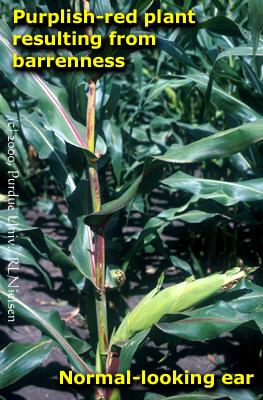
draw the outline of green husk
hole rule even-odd
[[[181,283],[164,289],[160,292],[160,285],[148,294],[123,320],[120,326],[112,338],[112,344],[116,344],[124,342],[131,338],[135,333],[149,328],[160,320],[165,314],[172,314],[183,311],[192,307],[216,293],[221,289],[230,284],[234,284],[246,276],[249,271],[244,271],[239,268],[235,268],[223,273],[217,273],[201,279],[193,280],[188,279]]]

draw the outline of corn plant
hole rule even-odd
[[[0,256],[4,264],[14,257],[19,257],[21,263],[37,269],[52,291],[52,279],[38,261],[44,258],[58,267],[77,293],[80,305],[77,313],[85,322],[86,340],[75,335],[56,310],[47,311],[25,303],[18,293],[12,298],[17,316],[40,330],[43,335],[36,343],[12,342],[0,352],[0,389],[8,387],[41,365],[56,345],[66,354],[70,368],[81,374],[125,372],[134,366],[139,355],[152,341],[159,348],[167,344],[169,353],[180,343],[212,340],[226,334],[245,331],[246,337],[262,333],[262,289],[257,268],[262,263],[261,231],[263,186],[262,175],[262,142],[263,137],[261,68],[262,64],[262,8],[259,1],[249,0],[248,5],[238,1],[229,4],[219,1],[186,2],[197,12],[199,24],[191,30],[165,31],[162,27],[157,31],[158,49],[151,53],[124,53],[130,61],[127,71],[120,75],[77,72],[42,74],[14,71],[11,66],[14,49],[11,43],[13,26],[3,18],[0,27],[0,66],[4,81],[0,106],[1,141],[5,142],[8,135],[7,122],[12,121],[19,133],[17,148],[23,155],[16,158],[19,168],[23,168],[22,189],[34,196],[39,185],[50,183],[64,200],[67,211],[66,216],[53,201],[52,209],[70,231],[70,243],[66,248],[40,228],[28,223],[21,200],[14,211],[6,210],[4,196],[1,201],[0,222]],[[96,13],[123,10],[121,1],[46,2],[24,2],[29,11],[42,9],[56,11],[64,7],[78,9],[89,7]],[[102,388],[86,388],[85,398],[108,400],[127,398],[121,391]],[[3,272],[0,279],[0,298],[4,319],[9,308],[9,286]],[[131,280],[141,287],[146,283],[147,291],[134,307],[129,307],[126,301],[132,291]],[[131,1],[124,5],[126,10],[136,8],[141,13],[158,8],[158,1]],[[187,245],[182,249],[169,247],[167,232],[183,241],[187,235]],[[153,213],[155,193],[163,192],[168,202]],[[241,395],[219,388],[212,397],[236,399]],[[163,2],[163,8],[176,11],[186,8],[182,1]],[[9,242],[10,216],[15,219],[16,242],[11,246]],[[139,213],[140,229],[128,233],[127,229]],[[245,229],[249,229],[251,249],[241,235]],[[145,399],[164,399],[159,394],[145,393]],[[157,264],[148,266],[151,255],[162,260]],[[31,184],[34,168],[43,173]],[[175,391],[171,400],[186,398]],[[191,398],[202,399],[203,393],[191,393]],[[247,398],[257,398],[258,393],[246,392]],[[45,203],[51,201],[46,190]],[[172,269],[172,283],[167,282]],[[98,26],[100,33],[105,34],[103,27]],[[179,236],[182,224],[185,231]],[[157,351],[160,360],[164,357]]]

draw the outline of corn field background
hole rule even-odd
[[[194,27],[171,29],[155,28],[158,41],[158,49],[132,52],[122,48],[120,53],[129,59],[128,68],[122,73],[91,74],[85,71],[67,71],[17,72],[12,67],[12,33],[46,32],[47,28],[13,26],[12,11],[23,7],[29,12],[66,9],[83,10],[83,1],[22,0],[13,2],[1,0],[0,41],[0,276],[0,400],[89,399],[183,400],[192,399],[261,400],[263,396],[262,375],[263,291],[262,267],[263,247],[263,147],[263,92],[262,73],[263,39],[263,0],[189,0],[185,1],[133,0],[90,0],[90,9],[99,15],[111,11],[138,9],[142,13],[160,8],[174,12],[194,8],[199,23]],[[219,386],[210,391],[197,387],[130,387],[120,391],[86,387],[61,387],[58,382],[59,371],[70,369],[83,373],[98,372],[113,373],[131,371],[138,375],[142,369],[157,373],[188,370],[194,373],[255,373],[252,386],[232,387]],[[19,261],[19,290],[13,300],[16,320],[14,324],[8,323],[9,298],[8,263],[16,257]],[[16,171],[16,210],[8,210],[8,183]],[[15,240],[10,242],[10,214],[15,220]],[[14,162],[9,163],[12,131],[15,145]],[[97,26],[97,31],[106,36],[105,27]],[[104,49],[103,55],[110,55],[111,49]]]

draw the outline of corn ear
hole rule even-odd
[[[136,321],[140,316],[142,311],[143,312],[148,306],[148,304],[151,304],[151,300],[159,293],[162,287],[164,278],[164,274],[162,274],[158,281],[158,282],[155,288],[146,295],[137,305],[133,310],[133,311],[128,314],[129,316],[129,320],[133,322],[134,321]]]
[[[230,284],[234,284],[247,275],[250,271],[244,271],[239,268],[234,268],[223,274],[219,273],[213,274],[207,277],[195,280],[188,279],[181,283],[164,289],[160,292],[160,285],[148,294],[123,320],[120,326],[112,338],[112,344],[115,344],[127,341],[131,337],[137,332],[151,328],[152,325],[156,323],[165,315],[180,312],[190,308],[211,296]]]

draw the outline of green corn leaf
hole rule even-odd
[[[210,213],[199,210],[193,210],[185,212],[181,212],[185,209],[193,202],[197,201],[197,197],[193,197],[190,201],[183,206],[179,208],[171,208],[160,213],[155,217],[151,218],[146,224],[143,230],[139,236],[137,241],[134,246],[135,248],[139,245],[141,241],[148,244],[155,238],[157,233],[161,234],[166,227],[171,223],[177,220],[192,224],[198,224],[205,221],[220,216],[216,213]],[[223,216],[225,218],[227,217]]]
[[[166,53],[171,57],[185,64],[194,68],[198,68],[196,66],[191,59],[181,47],[174,41],[170,39],[165,38],[155,34],[156,40],[156,46],[160,51],[164,51]],[[152,34],[152,32],[144,31],[133,31],[133,34],[137,35],[144,34]]]
[[[254,58],[256,56],[260,38],[260,36],[263,30],[263,12],[262,1],[260,0],[248,0],[249,12],[249,16],[251,24],[252,29],[253,45],[253,54]]]
[[[121,395],[119,389],[115,389],[111,392],[109,400],[121,400]]]
[[[208,75],[198,72],[180,76],[165,76],[160,78],[149,86],[150,90],[146,102],[147,103],[151,102],[155,99],[167,88],[171,88],[175,90],[181,87],[187,87],[195,84],[198,89],[204,94],[206,93],[210,83]],[[227,113],[235,113],[235,115],[240,117],[241,121],[255,119],[260,117],[258,113],[238,98],[232,95],[215,83],[214,83],[212,88],[211,97],[212,102]],[[224,52],[219,54],[222,57],[230,55],[234,49],[227,49],[224,56]]]
[[[218,55],[216,61],[217,62],[223,58],[231,56],[241,56],[239,57],[246,56],[252,56],[253,54],[253,48],[248,46],[249,47],[243,46],[238,46],[240,47],[230,48],[226,50],[225,50]],[[257,49],[256,54],[256,55],[261,56],[263,56],[263,48],[261,47]]]
[[[44,235],[42,231],[37,227],[32,227],[27,224],[19,208],[18,212],[13,212],[6,210],[0,210],[0,233],[6,235],[10,228],[10,222],[15,224],[13,227],[15,232],[24,232],[29,236],[33,243],[39,251],[54,263],[54,265],[59,266],[62,270],[63,273],[69,273],[70,276],[75,285],[80,289],[82,289],[84,285],[85,281],[85,277],[90,277],[92,273],[83,274],[83,269],[69,257],[53,239],[47,235]],[[85,264],[85,268],[87,267]]]
[[[137,9],[139,13],[143,13],[144,12],[153,4],[154,0],[131,0],[129,7],[130,10]]]
[[[114,200],[102,206],[101,212],[91,214],[86,217],[84,221],[86,225],[93,226],[104,225],[108,220],[112,214],[117,212],[122,209],[125,208],[136,195],[138,191],[140,185],[144,175],[140,175],[134,182],[126,192],[116,200]]]
[[[19,343],[11,343],[6,347],[0,351],[0,387],[1,389],[10,385],[16,382],[22,378],[41,365],[43,361],[47,358],[54,346],[55,342],[51,339],[47,337],[43,337],[39,342],[31,344]]]
[[[47,159],[59,186],[63,190],[66,198],[77,188],[67,168],[67,160],[65,144],[55,136],[53,132],[49,131],[42,126],[41,127],[40,118],[36,113],[30,115],[24,114],[20,114],[20,121],[24,135],[29,143],[32,145],[39,155],[39,159],[45,160]]]
[[[171,40],[162,37],[158,35],[155,35],[157,40],[157,48],[162,51],[166,53],[171,57],[180,61],[185,65],[191,66],[192,67],[196,67],[195,65],[191,59],[182,48],[179,47],[177,43]]]
[[[78,225],[77,233],[71,245],[71,254],[75,264],[82,276],[88,279],[93,283],[93,276],[94,272],[93,269],[94,261],[92,251],[92,233],[90,228],[84,224],[82,220],[81,220]]]
[[[163,168],[159,161],[151,161],[145,163],[144,171],[129,187],[119,198],[103,205],[101,211],[88,215],[84,220],[85,224],[95,228],[98,226],[102,226],[106,224],[109,219],[111,215],[119,211],[124,208],[135,198],[139,191],[142,193],[147,193],[151,191],[155,186],[156,181],[158,181],[163,174]]]
[[[11,111],[10,107],[6,100],[5,99],[1,94],[0,96],[0,113],[6,113]]]
[[[73,119],[70,115],[68,108],[68,102],[66,90],[48,83],[38,75],[36,73],[23,71],[18,73],[12,66],[13,54],[17,53],[17,51],[10,43],[7,38],[0,34],[0,52],[2,61],[0,67],[8,79],[21,91],[28,96],[36,99],[39,103],[41,111],[45,119],[46,126],[49,130],[53,130],[60,139],[73,145],[82,148],[91,159],[96,160],[96,156],[88,152],[85,137],[85,127]],[[104,154],[105,150],[104,144],[99,137],[98,142],[97,154]]]
[[[113,12],[112,11],[112,7],[110,1],[111,0],[94,0],[96,1],[91,1],[91,8],[96,15],[104,15],[107,13]]]
[[[17,244],[16,244],[12,246],[5,244],[7,245],[0,245],[0,258],[4,260],[8,261],[11,259],[17,259],[19,260],[19,264],[27,265],[35,267],[41,274],[45,280],[49,288],[52,289],[52,285],[50,277],[48,273],[40,266],[38,262],[32,254],[24,247]]]
[[[63,90],[47,83],[41,77],[34,73],[28,72],[17,73],[12,67],[13,54],[18,53],[8,41],[8,40],[0,34],[0,52],[2,61],[1,68],[7,78],[13,82],[17,87],[17,88],[30,97],[36,98],[39,102],[42,113],[45,117],[47,126],[52,130],[52,129],[64,140],[76,146],[84,148],[86,147],[85,141],[79,132],[68,113],[66,106],[66,98]]]
[[[55,2],[51,0],[45,0],[45,2],[47,5],[50,12],[58,12],[62,9],[71,9],[70,2],[69,0],[59,0]]]
[[[167,210],[163,211],[156,216],[148,220],[141,233],[133,235],[131,238],[136,240],[130,253],[129,256],[135,255],[139,249],[151,243],[157,237],[162,234],[163,230],[171,223],[177,220],[185,222],[192,224],[200,223],[213,218],[220,216],[216,213],[210,213],[199,210],[195,210],[187,211],[190,205],[198,200],[197,196],[193,196],[187,203],[180,207],[176,208],[171,208]],[[174,256],[171,260],[174,259],[173,265],[175,265],[178,267],[191,272],[191,267]],[[228,218],[225,215],[219,215],[223,218]]]
[[[116,125],[111,122],[108,122],[104,127],[104,133],[106,140],[107,147],[111,150],[110,151],[112,163],[114,173],[117,180],[118,186],[120,183],[122,169],[123,155],[123,141],[121,133],[121,129]]]
[[[12,212],[14,211],[6,210],[1,210],[0,213],[0,234],[5,234],[9,232],[11,222],[12,223],[14,223],[13,227],[16,233],[17,232],[22,231],[26,232],[27,231],[31,231],[32,229],[36,229],[29,226],[27,224],[20,209],[17,210],[19,211]]]
[[[197,25],[196,29],[207,29],[218,34],[226,36],[245,38],[245,35],[243,31],[237,23],[231,19],[224,16],[216,16],[205,21],[201,22]]]
[[[191,211],[186,212],[188,213],[180,214],[169,219],[167,220],[170,222],[176,220],[176,219],[179,220],[189,223],[198,224],[215,217],[220,215],[216,213],[209,213],[199,210],[193,210]]]
[[[37,0],[23,0],[25,5],[26,10],[31,13],[36,12],[37,6]]]
[[[247,181],[233,182],[221,181],[196,178],[180,171],[161,182],[173,190],[181,190],[192,193],[198,197],[196,198],[210,199],[226,206],[230,206],[238,203],[239,202],[251,202],[263,200],[263,179],[260,178]]]
[[[173,396],[168,398],[168,397],[163,396],[152,393],[149,393],[146,395],[144,400],[222,400],[222,395],[214,396],[216,395],[207,393],[206,394],[199,392],[194,392],[196,393],[192,393],[186,394]]]
[[[174,145],[163,155],[153,157],[157,161],[181,164],[188,163],[193,163],[211,159],[224,158],[244,150],[248,147],[263,140],[263,121],[259,121],[246,124],[206,137],[185,146]],[[85,223],[93,227],[103,225],[107,222],[111,215],[126,207],[135,197],[139,190],[143,189],[143,184],[150,180],[148,175],[159,166],[160,170],[160,164],[151,164],[146,167],[143,174],[139,176],[125,193],[118,199],[103,205],[101,211],[97,213],[91,214],[85,218]]]
[[[261,46],[261,48],[257,48],[255,54],[254,53],[255,49],[251,47],[245,46],[241,46],[237,47],[232,47],[220,53],[217,57],[214,63],[211,73],[210,72],[209,82],[207,86],[206,97],[207,104],[209,104],[209,102],[211,98],[213,90],[213,86],[215,71],[218,61],[226,57],[238,56],[241,57],[257,55],[258,56],[262,56],[263,54],[263,50]]]
[[[14,297],[13,302],[15,306],[16,315],[18,316],[30,324],[35,326],[41,330],[45,334],[55,340],[61,347],[68,357],[69,361],[78,372],[85,373],[90,373],[91,369],[78,354],[70,344],[68,338],[72,339],[72,334],[61,319],[57,312],[45,312],[34,307],[27,305],[16,297]],[[8,304],[9,292],[7,283],[4,278],[0,275],[0,300],[6,309],[8,309]]]
[[[186,394],[181,394],[169,397],[161,396],[163,395],[158,395],[153,393],[149,393],[146,395],[144,400],[224,400],[258,400],[257,396],[249,390],[245,389],[237,389],[229,388],[231,389],[221,388],[207,392],[208,391],[202,391],[194,392]]]
[[[171,262],[172,265],[178,269],[183,271],[187,274],[192,275],[193,273],[194,268],[186,261],[176,256],[172,255],[169,258]]]
[[[263,140],[263,121],[258,121],[239,126],[222,132],[219,132],[206,138],[201,139],[183,147],[173,146],[162,156],[155,156],[154,158],[165,162],[178,163],[192,163],[212,159],[228,157],[233,154],[244,151],[248,147]]]
[[[150,331],[150,329],[146,330],[138,333],[123,346],[121,352],[120,356],[120,360],[119,373],[126,373],[126,371],[130,369],[132,362],[132,360],[139,347],[144,342],[148,335]]]
[[[256,322],[263,333],[262,328],[262,312],[256,313],[258,312],[244,313],[238,312],[231,306],[231,302],[228,303],[224,302],[218,302],[217,304],[188,313],[189,317],[175,322],[157,324],[158,328],[163,332],[188,340],[192,341],[211,340],[218,337],[224,333],[230,332],[239,327],[252,322]],[[262,298],[261,295],[258,299],[258,306],[261,305]]]
[[[68,197],[76,190],[76,185],[67,168],[66,160],[67,156],[65,146],[52,132],[44,130],[39,121],[39,116],[35,113],[31,115],[21,114],[21,121],[24,134],[28,141],[35,148],[39,155],[40,159],[48,159],[53,173],[57,180],[58,184],[64,192],[65,196]],[[31,233],[42,237],[42,241],[47,245],[48,253],[52,261],[57,265],[70,270],[71,278],[78,288],[83,288],[85,280],[83,277],[92,280],[91,248],[91,233],[89,227],[84,227],[80,224],[76,237],[72,245],[72,255],[75,262],[71,261],[69,257],[63,252],[56,243],[46,236],[42,234],[39,230]],[[85,261],[77,256],[82,254],[85,254]],[[82,276],[82,279],[76,270],[76,266]]]

